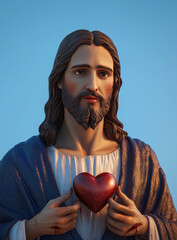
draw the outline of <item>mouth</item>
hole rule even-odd
[[[96,103],[98,100],[98,98],[94,96],[87,96],[83,98],[86,102],[91,103]]]

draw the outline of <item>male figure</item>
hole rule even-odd
[[[49,99],[45,107],[46,118],[39,128],[40,135],[16,146],[5,156],[0,165],[1,182],[0,187],[1,194],[0,199],[0,213],[2,217],[0,221],[0,235],[2,239],[18,237],[30,239],[38,238],[43,239],[147,239],[152,235],[156,239],[175,239],[177,232],[177,214],[162,170],[159,165],[155,155],[149,146],[138,140],[134,140],[128,137],[116,115],[118,108],[118,95],[122,82],[120,75],[120,65],[116,49],[110,38],[98,31],[90,32],[86,30],[78,30],[67,36],[60,45],[49,80]],[[94,214],[78,201],[70,189],[74,178],[77,174],[86,171],[94,175],[107,171],[114,175],[120,185],[117,189],[115,198],[110,198],[106,207],[101,210],[98,214]]]

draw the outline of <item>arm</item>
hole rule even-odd
[[[32,144],[28,142],[15,147],[6,154],[2,161],[0,161],[0,192],[3,194],[0,194],[0,239],[7,239],[9,233],[12,228],[18,221],[26,219],[31,219],[39,213],[44,207],[49,200],[53,198],[54,200],[59,195],[58,191],[53,174],[51,170],[51,167],[44,149],[43,149],[37,144]]]
[[[15,239],[22,240],[30,240],[38,238],[43,235],[48,235],[61,234],[66,232],[74,228],[76,222],[77,212],[80,207],[80,203],[78,202],[71,206],[65,207],[59,207],[62,203],[70,198],[72,191],[71,193],[71,189],[70,192],[59,197],[55,199],[49,201],[42,211],[31,219],[29,220],[18,221],[11,229],[7,240],[17,240]]]
[[[165,240],[175,239],[177,235],[177,213],[174,205],[173,200],[168,187],[164,173],[160,166],[155,153],[150,147],[150,146],[136,139],[132,139],[128,137],[122,143],[121,149],[122,155],[122,162],[121,177],[119,183],[123,191],[135,204],[137,208],[142,214],[147,215],[153,218],[157,227],[160,239]],[[115,202],[119,201],[117,198]]]
[[[80,203],[78,202],[71,206],[64,207],[60,207],[60,205],[71,197],[72,192],[70,189],[70,192],[59,197],[55,199],[49,201],[42,211],[31,219],[26,221],[25,227],[26,229],[26,239],[28,240],[32,240],[43,235],[49,235],[62,234],[67,232],[75,227],[77,215],[77,212],[80,207]]]
[[[153,220],[156,224],[159,233],[160,239],[165,239],[163,240],[170,239],[176,239],[177,233],[177,213],[175,207],[173,203],[173,200],[171,195],[167,184],[165,175],[162,169],[159,167],[155,180],[155,186],[154,191],[152,197],[151,195],[152,203],[154,200],[154,210],[147,214],[154,219]]]
[[[115,202],[111,197],[108,202],[109,203],[107,221],[107,225],[110,230],[114,233],[120,236],[130,236],[137,235],[143,239],[148,239],[148,220],[146,216],[142,215],[136,207],[133,201],[130,199],[124,194],[122,192],[119,186],[118,185],[117,191],[117,195],[119,198],[122,204]]]
[[[160,237],[158,232],[157,227],[155,223],[155,222],[152,217],[146,215],[147,219],[148,217],[149,227],[148,236],[148,240],[160,240]],[[142,238],[137,235],[135,236],[135,240],[142,240]]]
[[[120,188],[117,189],[117,194],[120,200],[122,201],[123,205],[116,203],[113,199],[109,199],[110,205],[108,209],[108,215],[107,219],[108,227],[110,230],[116,234],[123,236],[129,236],[136,235],[136,240],[144,239],[155,240],[159,240],[160,238],[155,221],[152,217],[146,215],[147,218],[149,223],[148,222],[148,227],[144,234],[141,234],[141,233],[143,226],[143,220],[144,216],[138,211],[133,201],[126,196],[126,195],[121,192]],[[136,218],[140,218],[140,221],[136,223]],[[133,217],[134,219],[131,218]]]
[[[27,220],[22,220],[24,221],[19,221],[10,229],[8,237],[6,240],[24,240],[26,239],[25,230],[25,221]]]

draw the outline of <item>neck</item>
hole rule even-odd
[[[100,150],[100,146],[104,146],[106,141],[108,141],[108,140],[105,135],[103,130],[104,124],[104,119],[102,120],[94,130],[90,128],[89,127],[86,131],[81,125],[79,125],[69,112],[65,109],[64,114],[64,120],[57,137],[57,142],[56,147],[62,149],[69,149],[73,151],[79,152],[80,154],[85,155],[92,154]]]

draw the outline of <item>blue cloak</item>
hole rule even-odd
[[[6,240],[9,230],[17,221],[31,218],[37,214],[42,210],[49,200],[56,198],[60,196],[47,153],[47,149],[40,136],[34,136],[25,142],[18,144],[8,152],[0,162],[0,239]],[[164,174],[152,149],[148,145],[138,140],[127,137],[120,143],[121,157],[121,173],[119,183],[123,192],[134,201],[136,206],[142,214],[150,215],[155,220],[161,240],[177,239],[177,214]],[[66,233],[60,235],[40,236],[41,240],[49,239],[50,240],[82,240],[77,231],[74,229]],[[134,239],[134,237],[121,237],[113,233],[106,228],[103,238],[105,240]]]

